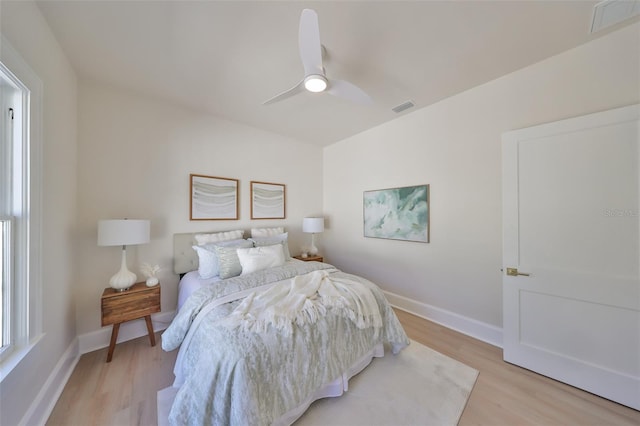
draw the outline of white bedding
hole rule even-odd
[[[179,293],[178,296],[178,305],[177,309],[179,312],[180,309],[191,294],[202,287],[203,285],[210,284],[214,283],[222,279],[218,276],[207,279],[202,279],[199,274],[197,270],[186,273],[180,281],[178,288]]]
[[[202,285],[184,304],[169,328],[162,334],[162,346],[164,350],[180,349],[175,368],[176,378],[174,387],[178,388],[169,417],[170,425],[258,425],[289,424],[299,417],[313,400],[324,396],[339,395],[346,389],[348,378],[366,366],[373,356],[381,356],[381,344],[389,344],[395,354],[408,344],[408,338],[380,289],[369,281],[338,271],[329,265],[315,262],[288,262],[283,266],[220,281],[211,285]],[[296,324],[291,334],[278,332],[277,328],[271,327],[267,333],[242,332],[225,324],[225,320],[242,301],[225,301],[227,297],[237,298],[236,294],[278,285],[278,282],[324,269],[336,280],[355,280],[368,287],[375,298],[382,320],[381,328],[373,326],[362,329],[339,309],[328,308],[321,322]]]
[[[178,290],[179,291],[178,298],[178,303],[177,310],[179,311],[185,302],[192,293],[199,289],[204,285],[215,283],[222,279],[218,276],[212,278],[204,279],[201,278],[197,270],[185,274],[179,283]],[[300,260],[291,258],[287,262],[301,262]]]

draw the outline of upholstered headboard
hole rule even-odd
[[[195,237],[196,233],[182,233],[178,234],[174,234],[174,242],[173,246],[174,250],[174,272],[179,275],[198,269],[198,257],[196,251],[191,247],[196,244]]]

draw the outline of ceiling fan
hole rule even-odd
[[[316,93],[324,92],[362,104],[368,104],[373,101],[368,94],[354,84],[343,80],[333,79],[329,80],[326,76],[322,61],[322,47],[320,39],[318,17],[316,11],[309,9],[304,9],[301,14],[299,30],[299,50],[305,73],[304,78],[295,86],[271,98],[262,104],[266,105],[280,101],[305,90]]]

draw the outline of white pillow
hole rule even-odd
[[[252,228],[251,231],[251,236],[252,238],[257,237],[267,237],[276,235],[284,233],[284,228],[282,227],[275,227],[273,228]]]
[[[242,271],[241,275],[245,275],[254,272],[272,267],[284,265],[285,259],[283,248],[281,244],[274,245],[251,248],[239,248],[236,250],[238,258],[242,267]]]
[[[267,237],[255,237],[249,238],[249,241],[253,241],[254,247],[268,246],[270,245],[281,244],[284,250],[285,259],[289,259],[291,258],[288,246],[288,232],[283,233]]]
[[[198,267],[198,271],[201,278],[206,279],[212,278],[219,275],[220,272],[218,255],[215,248],[216,246],[237,248],[238,247],[248,247],[249,244],[253,246],[253,243],[247,240],[239,239],[234,240],[223,241],[216,243],[211,243],[200,246],[193,245],[192,247],[198,255],[199,262]]]
[[[218,262],[216,254],[212,247],[202,246],[198,246],[194,245],[193,248],[197,253],[199,262],[198,267],[198,272],[201,278],[206,279],[212,278],[218,275]]]
[[[231,231],[215,233],[201,234],[196,234],[194,237],[198,245],[204,245],[210,243],[214,243],[231,240],[237,240],[243,238],[244,230],[234,230],[236,231]]]

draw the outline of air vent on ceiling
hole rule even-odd
[[[414,107],[416,105],[411,101],[410,100],[403,103],[392,108],[392,109],[395,113],[399,113],[410,108]]]
[[[608,27],[636,16],[640,15],[640,0],[605,0],[595,5],[590,32],[594,33]]]

